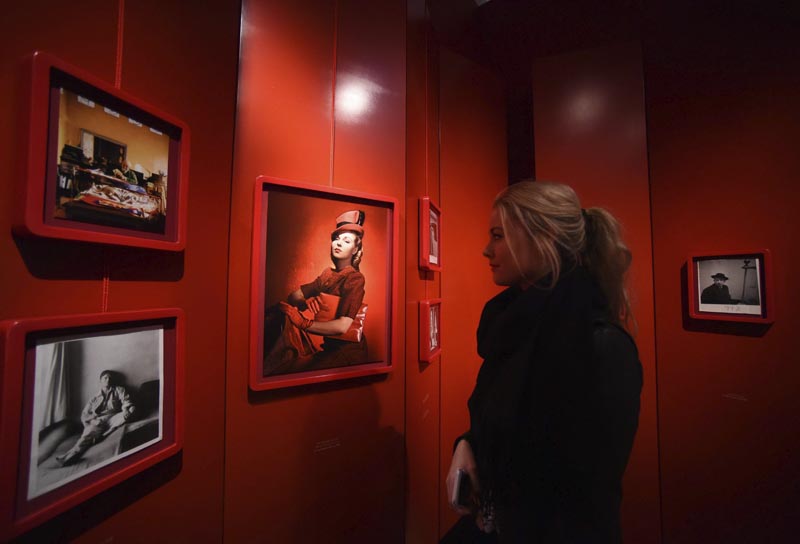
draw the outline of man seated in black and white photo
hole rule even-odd
[[[708,304],[732,304],[733,302],[728,287],[724,284],[729,278],[723,273],[716,273],[711,276],[713,284],[703,289],[701,296],[701,303]]]
[[[135,410],[131,397],[125,387],[116,384],[116,373],[106,370],[100,373],[100,391],[87,402],[81,414],[81,420],[83,424],[83,430],[82,434],[73,447],[63,454],[56,457],[57,461],[63,465],[69,464],[80,458],[85,451],[108,436],[115,430],[125,424]]]

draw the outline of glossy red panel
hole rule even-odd
[[[659,417],[664,529],[665,542],[789,542],[797,532],[799,466],[793,453],[800,450],[800,399],[796,393],[800,375],[796,353],[800,293],[794,277],[800,263],[796,248],[800,194],[793,185],[800,163],[795,144],[800,126],[800,88],[795,84],[800,73],[794,26],[778,18],[763,26],[723,17],[713,28],[701,23],[690,27],[681,41],[670,40],[665,29],[652,36],[646,51],[646,85],[653,225],[659,376]],[[774,321],[767,331],[756,332],[733,328],[699,330],[685,326],[682,277],[687,256],[733,248],[770,248],[773,266],[772,284],[776,299]]]
[[[97,247],[84,244],[31,239],[16,240],[10,236],[12,177],[7,175],[0,193],[0,226],[6,234],[0,241],[2,317],[41,316],[146,308],[181,307],[186,311],[187,353],[186,448],[192,455],[179,455],[51,520],[28,536],[32,539],[96,542],[116,540],[221,539],[223,460],[226,260],[230,193],[239,18],[239,1],[213,0],[201,10],[190,10],[185,3],[173,1],[86,2],[79,5],[48,0],[23,3],[3,15],[9,30],[2,35],[0,106],[4,119],[13,120],[22,96],[15,86],[21,57],[41,48],[113,85],[118,70],[121,76],[121,89],[185,121],[192,131],[191,184],[197,189],[189,194],[186,252],[172,253],[125,247]],[[7,164],[19,164],[18,125],[10,121],[0,126],[0,156]],[[120,19],[118,8],[125,5]]]
[[[403,461],[405,345],[398,341],[394,358],[399,365],[392,374],[308,385],[282,390],[248,392],[251,234],[254,187],[258,175],[393,197],[398,201],[398,220],[405,221],[404,138],[404,8],[383,3],[311,2],[284,2],[248,0],[244,4],[235,165],[231,207],[228,308],[228,355],[226,413],[225,539],[234,542],[264,539],[266,518],[271,541],[294,542],[337,540],[398,542],[403,540]],[[333,124],[332,96],[334,77],[340,63],[348,73],[367,74],[388,89],[371,121],[342,130]],[[374,46],[359,36],[370,31],[360,10],[370,13],[374,24],[395,36],[388,45],[379,41]],[[405,337],[405,306],[399,304],[395,334]],[[398,300],[404,300],[405,274],[399,273]],[[362,161],[358,171],[345,166],[355,160]],[[404,245],[405,232],[400,232],[398,249]],[[352,481],[363,482],[355,494]]]
[[[315,183],[329,183],[332,147],[331,116],[334,69],[335,37],[335,0],[322,1],[304,0],[289,3],[271,0],[244,0],[242,4],[242,28],[237,109],[237,138],[236,145],[237,175],[253,181],[258,174]]]
[[[586,51],[535,60],[533,67],[533,94],[536,179],[566,182],[576,190],[585,208],[596,206],[608,209],[622,223],[625,239],[633,254],[633,263],[629,275],[630,294],[637,325],[636,341],[645,375],[638,432],[624,482],[623,523],[625,539],[632,542],[653,541],[659,522],[656,380],[650,208],[641,50],[634,44]]]
[[[27,141],[21,137],[27,126],[25,103],[28,96],[24,79],[25,59],[38,49],[56,53],[67,62],[78,64],[109,83],[114,83],[114,69],[117,4],[100,0],[91,0],[83,7],[95,15],[89,18],[69,4],[43,0],[37,0],[5,10],[4,19],[7,30],[0,35],[0,72],[0,116],[6,121],[0,124],[0,158],[13,172],[0,182],[0,229],[4,234],[0,240],[0,260],[3,264],[0,284],[1,318],[23,315],[44,315],[49,314],[99,311],[101,298],[92,282],[75,282],[58,275],[46,283],[39,279],[50,271],[74,268],[74,264],[65,264],[60,246],[64,243],[31,240],[15,242],[11,234],[12,219],[18,206],[16,189],[23,178]],[[99,277],[102,269],[101,259],[95,257],[95,252],[73,252],[89,277]],[[44,24],[43,13],[61,23],[55,25]]]
[[[443,210],[449,210],[443,226],[446,233],[458,233],[449,236],[443,248],[443,262],[447,263],[442,272],[441,294],[443,315],[442,336],[448,343],[440,359],[441,385],[440,480],[449,469],[454,439],[469,428],[467,400],[472,391],[481,361],[477,354],[475,334],[483,305],[500,290],[492,283],[488,263],[481,253],[488,239],[488,221],[493,197],[507,185],[507,167],[504,92],[502,83],[483,68],[452,52],[442,50],[440,59],[441,205]],[[456,521],[456,515],[448,508],[443,484],[440,488],[440,533],[445,531]]]
[[[336,60],[335,137],[333,164],[334,186],[359,190],[367,186],[373,192],[404,198],[405,181],[405,87],[405,32],[406,2],[402,0],[376,2],[369,0],[339,0],[337,4]]]
[[[430,105],[438,103],[438,73],[428,60],[432,56],[438,56],[437,46],[430,38],[430,30],[424,0],[408,1],[406,97],[406,138],[407,216],[405,225],[408,241],[405,252],[406,282],[406,331],[419,331],[419,300],[440,295],[441,274],[419,270],[419,198],[426,195],[440,196],[438,170],[438,112],[432,110]],[[406,441],[406,542],[436,542],[439,536],[439,488],[442,483],[439,470],[440,392],[440,365],[411,360],[406,364],[406,397],[405,401]],[[406,334],[406,354],[419,354],[418,334]]]

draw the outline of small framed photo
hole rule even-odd
[[[690,304],[689,313],[692,318],[697,319],[762,323],[772,322],[774,313],[773,299],[771,289],[771,264],[770,253],[767,249],[755,251],[738,251],[714,254],[692,255],[688,258]]]
[[[82,70],[45,53],[36,52],[28,65],[27,122],[27,154],[14,227],[18,234],[23,235],[179,251],[185,246],[190,134],[187,125],[178,119],[136,98]]]
[[[22,533],[181,450],[183,437],[183,312],[178,309],[147,310],[0,321],[0,345],[2,357],[2,406],[0,458],[3,485],[0,489],[0,538],[4,540]]]
[[[431,362],[441,354],[441,299],[431,299],[429,300],[420,301],[419,310],[419,357],[422,362]]]
[[[397,336],[399,228],[396,202],[393,198],[259,176],[255,188],[251,299],[251,352],[249,385],[252,390],[264,390],[390,372],[393,364],[393,351],[398,344]]]
[[[420,249],[420,268],[431,271],[441,271],[442,267],[441,258],[441,212],[439,208],[431,202],[430,197],[424,197],[420,199],[419,217],[420,221],[419,231]]]

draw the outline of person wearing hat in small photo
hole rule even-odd
[[[713,283],[704,289],[701,294],[701,303],[708,304],[733,304],[729,290],[725,283],[729,278],[723,273],[719,272],[712,275],[711,276]]]
[[[365,213],[360,210],[351,210],[338,215],[330,242],[330,256],[333,266],[324,269],[318,277],[289,294],[287,299],[267,309],[265,313],[264,352],[264,375],[271,375],[325,368],[332,368],[361,363],[366,360],[366,340],[363,334],[365,279],[359,268],[363,257],[363,246]]]

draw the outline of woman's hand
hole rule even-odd
[[[314,322],[304,317],[297,308],[285,302],[279,302],[279,310],[287,316],[292,324],[301,329],[308,329]]]
[[[469,443],[466,439],[462,439],[458,443],[455,449],[446,481],[447,497],[449,498],[454,496],[458,469],[463,470],[470,479],[472,493],[471,494],[469,507],[455,504],[450,505],[460,516],[477,512],[478,497],[478,493],[480,489],[475,458],[471,447]]]

